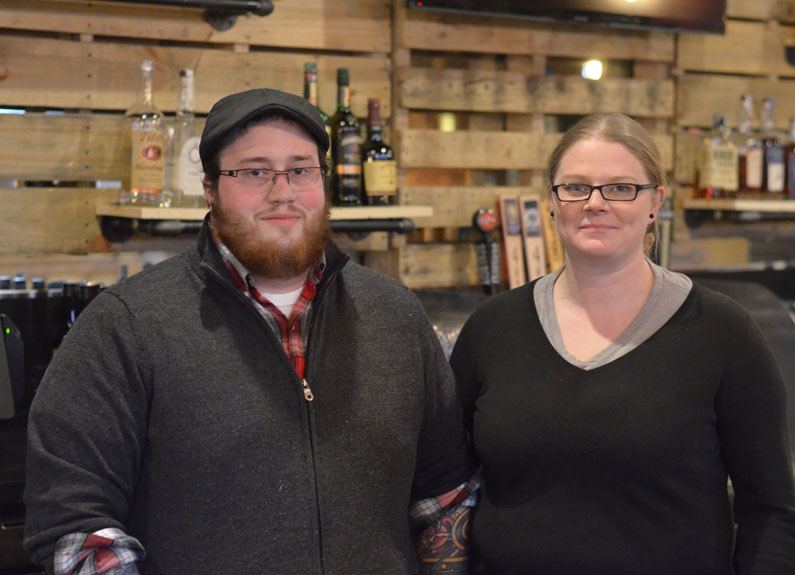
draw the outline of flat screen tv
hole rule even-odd
[[[677,32],[692,32],[723,33],[725,29],[726,0],[409,0],[409,6],[414,9],[465,13],[485,16],[519,18],[556,22],[568,22],[641,29],[653,29]]]

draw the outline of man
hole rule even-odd
[[[209,213],[195,248],[104,291],[81,315],[54,357],[30,412],[26,495],[26,545],[48,572],[180,574],[400,574],[420,572],[408,517],[410,505],[426,534],[419,545],[424,570],[462,571],[462,546],[472,468],[449,367],[421,306],[404,286],[353,263],[330,243],[324,160],[329,143],[319,112],[302,98],[274,90],[259,89],[229,96],[216,103],[207,119],[200,148]]]

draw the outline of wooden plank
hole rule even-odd
[[[788,120],[795,115],[795,80],[784,80],[772,81],[768,79],[743,76],[736,76],[704,74],[684,74],[677,83],[677,106],[676,123],[681,126],[695,126],[705,128],[712,126],[712,117],[714,113],[724,113],[732,127],[737,127],[740,104],[739,99],[742,94],[749,93],[753,96],[757,113],[764,98],[773,97],[776,105],[775,116],[776,127],[780,130],[788,130]]]
[[[111,202],[118,197],[118,190],[100,190],[92,188],[18,188],[14,189],[0,189],[0,226],[3,230],[3,241],[0,245],[0,253],[10,254],[35,253],[66,253],[77,254],[90,252],[90,245],[101,235],[95,211],[97,201]]]
[[[539,156],[539,139],[536,135],[494,131],[458,131],[449,133],[433,130],[402,130],[398,134],[399,163],[404,167],[464,168],[479,169],[524,169],[538,165],[541,160]]]
[[[675,135],[674,139],[675,151],[675,157],[673,178],[675,182],[688,185],[694,185],[697,179],[697,170],[698,156],[703,137],[703,133],[692,133],[685,131],[681,131]]]
[[[516,72],[489,70],[437,70],[426,68],[409,68],[398,70],[400,102],[403,107],[433,110],[461,110],[485,112],[580,114],[620,112],[642,117],[672,117],[674,112],[674,85],[672,80],[659,80],[608,78],[596,82],[573,76],[537,77]]]
[[[512,169],[521,170],[545,168],[547,158],[562,135],[555,134],[526,133],[491,131],[458,131],[449,133],[432,130],[403,130],[398,133],[399,151],[399,161],[402,167],[413,168],[461,168],[484,169]],[[673,169],[673,136],[666,134],[655,134],[652,136],[660,150],[664,167],[668,170]]]
[[[352,109],[360,118],[367,115],[367,98],[379,98],[382,104],[382,116],[387,119],[391,112],[391,63],[387,57],[331,55],[309,55],[296,53],[256,51],[241,53],[215,48],[191,48],[105,42],[85,42],[40,38],[33,41],[28,37],[5,35],[0,37],[0,106],[42,107],[64,109],[125,110],[134,102],[140,89],[139,62],[147,58],[154,61],[154,101],[165,112],[175,112],[181,83],[177,74],[181,68],[195,69],[196,111],[205,114],[218,99],[231,93],[257,87],[273,87],[303,96],[303,64],[311,59],[319,64],[319,106],[330,113],[336,108],[336,70],[340,67],[350,68]]]
[[[416,227],[468,227],[472,225],[472,217],[479,208],[495,208],[498,197],[505,194],[518,197],[517,196],[541,192],[532,188],[524,187],[494,186],[449,187],[444,186],[424,186],[420,187],[408,187],[401,190],[401,201],[410,204],[426,205],[433,207],[433,216],[429,218],[415,218]]]
[[[186,42],[237,44],[286,48],[315,49],[360,52],[389,52],[391,48],[391,21],[389,4],[378,0],[359,0],[355,3],[344,0],[302,0],[298,2],[276,0],[272,14],[266,17],[251,15],[239,17],[232,28],[223,32],[215,30],[204,21],[203,10],[149,6],[144,7],[125,4],[112,4],[75,0],[4,0],[0,9],[0,20],[3,28],[48,32],[60,32],[111,37],[125,37]]]
[[[550,24],[475,16],[414,11],[409,11],[404,33],[405,46],[414,49],[437,51],[441,50],[473,53],[522,54],[535,54],[553,56],[610,59],[625,59],[629,57],[639,60],[666,62],[674,61],[674,34],[665,32],[654,32],[623,30],[618,34],[592,28],[561,24]]]
[[[795,27],[782,25],[770,25],[760,22],[734,21],[728,20],[725,35],[691,34],[678,35],[677,57],[676,66],[682,70],[764,75],[795,76],[795,69],[786,62],[784,45],[795,45]]]
[[[129,175],[130,144],[125,135],[123,117],[119,115],[81,114],[51,115],[30,113],[25,115],[0,115],[0,140],[4,142],[3,152],[0,156],[0,179],[81,181],[106,180],[125,180]]]
[[[122,205],[109,202],[97,205],[96,214],[125,218],[155,220],[169,220],[202,221],[207,213],[207,208],[179,208],[145,207]],[[410,205],[396,205],[394,206],[354,206],[350,207],[336,206],[331,208],[330,220],[370,220],[404,218],[430,218],[433,214],[433,210],[430,206]]]
[[[480,283],[475,252],[472,244],[409,244],[398,250],[398,260],[399,278],[408,288],[435,287],[445,287],[475,285]]]

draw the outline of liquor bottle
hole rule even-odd
[[[350,99],[349,76],[348,70],[341,67],[338,71],[338,102],[336,112],[331,120],[332,138],[332,157],[334,166],[333,201],[335,205],[362,205],[362,176],[360,123],[350,109]]]
[[[203,173],[199,152],[199,147],[201,131],[194,114],[194,100],[195,96],[194,81],[194,71],[190,69],[184,69],[179,72],[182,84],[178,104],[174,140],[174,151],[172,177],[172,185],[175,195],[172,205],[183,207],[195,207],[199,208],[205,206],[204,192],[202,183]]]
[[[752,98],[750,94],[744,94],[741,98],[740,118],[738,128],[739,133],[737,142],[739,159],[739,190],[738,195],[745,196],[753,196],[761,194],[763,182],[763,166],[764,154],[761,142],[754,136],[752,125],[754,115]]]
[[[135,205],[154,206],[160,205],[162,191],[165,185],[165,159],[164,155],[165,131],[162,114],[153,101],[152,73],[153,65],[152,60],[144,60],[140,66],[142,77],[142,91],[137,101],[125,112],[125,117],[131,120],[130,132],[131,136],[131,159],[129,196],[124,198]]]
[[[786,195],[788,199],[795,200],[795,116],[790,121],[789,141],[785,149],[786,175]]]
[[[763,189],[767,198],[779,199],[783,196],[785,185],[784,147],[776,134],[774,120],[774,102],[772,98],[767,98],[761,111],[761,124],[762,142],[764,149]]]
[[[318,111],[323,121],[331,142],[331,130],[329,117],[319,106],[317,79],[317,64],[314,62],[307,62],[304,67],[304,96]],[[327,163],[331,162],[331,146],[327,153]]]
[[[382,122],[380,114],[380,103],[378,99],[370,98],[368,104],[367,139],[362,147],[363,181],[364,198],[367,205],[391,205],[395,203],[397,191],[397,168],[393,149],[382,138]]]
[[[736,196],[738,188],[738,180],[739,168],[738,153],[724,115],[715,113],[713,124],[713,130],[703,139],[698,161],[699,187],[699,195],[706,198],[723,198]]]

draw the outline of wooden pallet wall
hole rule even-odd
[[[714,113],[724,113],[731,128],[736,130],[739,122],[740,96],[747,92],[753,96],[756,115],[753,128],[759,128],[758,116],[763,100],[771,96],[775,102],[775,124],[782,137],[786,137],[791,117],[795,117],[795,66],[785,58],[785,46],[795,46],[795,2],[788,0],[729,0],[727,9],[726,31],[724,35],[683,34],[677,37],[674,73],[676,80],[675,161],[674,181],[681,185],[677,198],[672,262],[686,267],[704,265],[704,261],[696,255],[708,245],[713,249],[719,244],[728,245],[727,238],[746,245],[743,250],[735,250],[737,257],[729,257],[726,263],[733,264],[742,263],[743,257],[752,260],[782,258],[795,259],[795,227],[791,222],[773,223],[750,223],[708,222],[696,228],[686,225],[682,204],[695,192],[692,187],[697,178],[696,165],[697,151],[701,141],[700,132],[711,128]]]
[[[336,106],[336,68],[349,67],[352,81],[352,108],[358,116],[365,117],[367,98],[380,97],[385,118],[391,115],[391,8],[379,0],[360,0],[353,4],[344,0],[275,0],[273,13],[266,17],[240,16],[232,28],[221,33],[205,22],[203,10],[72,0],[4,0],[0,4],[0,107],[28,109],[26,115],[0,115],[0,183],[0,220],[6,239],[0,243],[0,254],[84,253],[129,249],[129,245],[113,245],[101,240],[92,202],[106,200],[119,192],[86,189],[83,184],[107,180],[124,180],[128,175],[129,146],[122,128],[123,111],[134,102],[140,89],[139,63],[146,58],[154,61],[154,102],[168,115],[175,113],[180,89],[179,69],[191,68],[195,70],[196,112],[204,115],[222,95],[264,85],[303,95],[303,64],[308,61],[318,62],[319,105],[331,113]],[[8,188],[8,182],[55,181],[70,183],[72,187]]]
[[[411,288],[479,283],[472,243],[460,231],[469,227],[476,208],[493,206],[498,195],[533,193],[545,199],[543,171],[547,156],[557,142],[568,118],[599,112],[624,112],[641,120],[652,130],[668,169],[673,169],[673,140],[668,131],[675,113],[675,83],[670,72],[675,59],[675,38],[672,33],[632,31],[608,32],[602,29],[535,23],[524,21],[413,11],[400,4],[395,6],[394,93],[393,124],[399,153],[401,202],[433,205],[434,216],[416,223],[425,228],[392,257],[398,276]],[[580,73],[581,62],[595,57],[604,60],[606,76],[598,82],[582,79]],[[452,116],[456,125],[455,132],[444,129]]]

